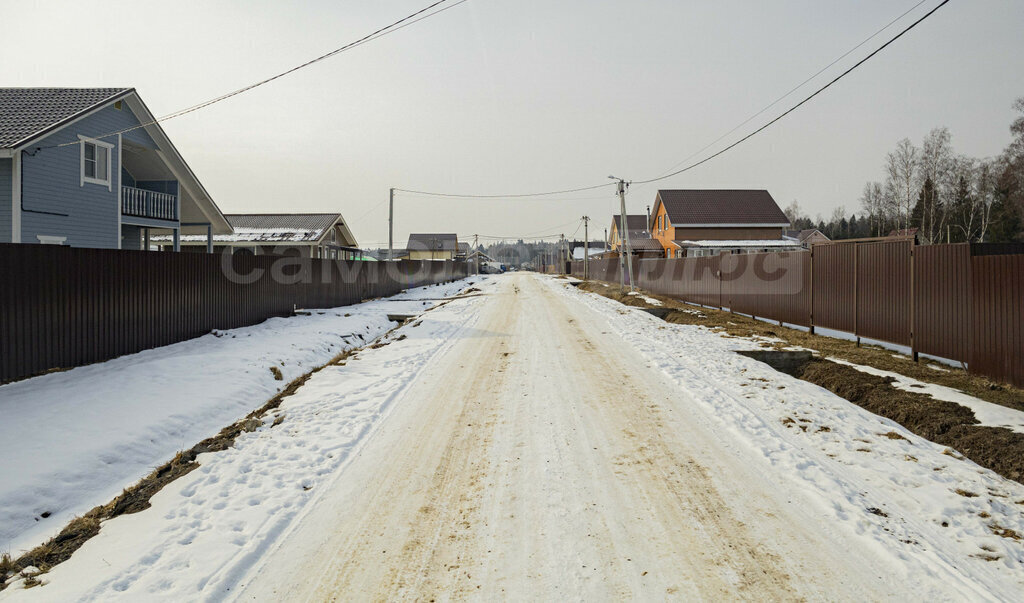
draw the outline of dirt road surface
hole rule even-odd
[[[898,597],[909,587],[858,541],[851,541],[800,500],[800,492],[784,492],[749,459],[747,449],[709,433],[700,417],[687,411],[688,398],[594,320],[556,294],[538,277],[523,274],[504,278],[496,293],[486,297],[479,321],[463,329],[457,344],[436,359],[402,395],[390,416],[301,522],[265,556],[237,595],[240,600],[465,599],[567,600],[652,599],[872,599]]]

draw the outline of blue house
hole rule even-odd
[[[204,235],[210,243],[214,234],[232,234],[231,226],[133,88],[0,88],[0,242],[58,244],[91,248],[149,249],[150,234],[169,235],[178,251],[181,234]]]

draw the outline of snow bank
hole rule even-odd
[[[910,577],[927,582],[954,598],[1018,600],[1024,586],[1024,542],[996,534],[1006,528],[1024,535],[1024,485],[1011,481],[817,386],[775,371],[770,366],[734,353],[742,349],[757,349],[758,341],[722,336],[700,326],[671,324],[617,302],[548,280],[548,285],[598,314],[595,319],[607,321],[608,327],[680,386],[680,402],[703,414],[707,425],[725,441],[735,442],[737,456],[759,464],[779,481],[779,487],[798,492],[834,518],[836,527],[861,538]]]
[[[172,457],[259,407],[289,382],[346,350],[368,343],[396,325],[385,317],[389,313],[414,313],[487,277],[474,277],[463,281],[415,289],[391,298],[328,310],[312,310],[312,315],[270,319],[258,325],[226,331],[100,363],[0,386],[0,529],[0,550],[17,555],[56,534],[71,518],[107,501]],[[284,380],[275,380],[271,367],[279,368]]]
[[[112,519],[69,560],[42,577],[43,586],[25,590],[14,584],[0,594],[0,600],[221,600],[231,595],[241,577],[287,532],[355,455],[389,412],[391,404],[438,354],[456,341],[458,332],[474,325],[483,297],[466,297],[426,314],[420,323],[394,331],[384,341],[401,339],[403,343],[361,351],[341,365],[329,366],[316,373],[253,432],[241,434],[227,451],[198,455],[199,468],[167,486],[151,499],[152,509]],[[476,279],[476,286],[486,290],[494,284]],[[284,417],[280,425],[272,426],[277,416]],[[462,284],[442,291],[448,293],[466,285]],[[424,292],[423,296],[440,291],[434,288]]]

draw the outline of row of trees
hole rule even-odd
[[[887,154],[885,164],[885,181],[866,182],[860,199],[861,211],[849,215],[844,207],[837,208],[827,222],[819,217],[815,221],[804,215],[796,201],[785,210],[795,228],[817,228],[832,239],[885,236],[893,232],[915,229],[921,243],[972,242],[1007,242],[1024,241],[1024,96],[1014,103],[1014,109],[1021,113],[1010,126],[1012,141],[1002,154],[994,158],[980,159],[957,154],[952,145],[950,131],[945,127],[933,129],[918,147],[908,139],[901,140],[893,151]]]

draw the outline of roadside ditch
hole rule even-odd
[[[631,295],[616,286],[607,286],[598,282],[588,281],[579,284],[578,288],[619,301],[624,304],[647,309],[667,322],[704,326],[730,337],[745,338],[761,337],[774,339],[760,343],[764,350],[740,353],[766,363],[779,371],[818,385],[871,412],[899,423],[914,434],[949,448],[947,455],[964,457],[1011,480],[1024,483],[1024,435],[1006,428],[981,425],[971,409],[956,403],[937,399],[928,394],[899,389],[893,385],[894,378],[873,375],[827,359],[832,356],[850,362],[900,374],[921,381],[951,387],[983,400],[1024,411],[1024,391],[1005,384],[998,384],[951,367],[932,368],[926,362],[916,363],[909,359],[896,358],[891,350],[812,334],[723,311],[685,304],[674,299],[649,294]],[[817,353],[787,351],[791,346],[811,350]],[[653,304],[642,297],[658,302]]]
[[[5,553],[0,556],[0,592],[21,575],[21,585],[28,588],[41,584],[38,578],[69,558],[90,539],[100,532],[102,522],[122,515],[140,512],[150,507],[150,499],[167,485],[201,466],[196,459],[199,454],[224,451],[232,447],[237,437],[243,433],[255,431],[269,422],[270,429],[279,425],[286,419],[284,413],[275,413],[285,399],[294,394],[315,374],[327,367],[341,365],[361,351],[379,348],[404,339],[405,334],[392,338],[394,332],[407,325],[418,326],[422,315],[445,305],[456,299],[479,295],[479,289],[469,288],[423,311],[415,317],[401,317],[397,325],[377,338],[359,347],[346,350],[330,360],[288,383],[281,391],[241,419],[222,429],[217,435],[205,439],[188,449],[178,452],[174,457],[106,504],[97,506],[68,523],[55,537],[16,558]],[[272,365],[269,370],[279,379],[280,371]]]

